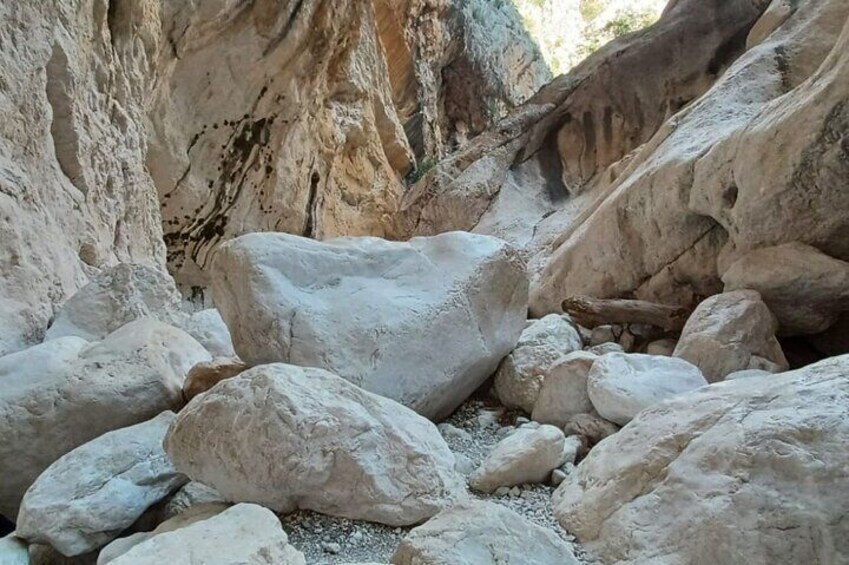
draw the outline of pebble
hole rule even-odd
[[[552,473],[551,480],[551,484],[555,487],[559,486],[567,477],[567,473],[560,469],[555,469]]]
[[[332,554],[336,554],[340,553],[342,548],[339,543],[324,542],[322,545],[323,550],[327,552]]]

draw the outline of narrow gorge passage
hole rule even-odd
[[[6,1],[0,9],[0,355],[0,565],[268,564],[295,565],[849,564],[849,105],[849,3],[839,0],[262,0],[252,2],[160,0]]]

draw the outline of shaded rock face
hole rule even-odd
[[[107,432],[145,421],[166,410],[179,410],[183,403],[181,388],[186,374],[194,364],[211,359],[208,352],[185,332],[150,319],[142,319],[130,323],[100,341],[89,345],[77,337],[60,338],[9,356],[14,359],[5,362],[0,358],[0,471],[4,479],[0,484],[0,513],[8,517],[17,517],[18,506],[25,491],[48,466],[65,454]]]
[[[176,471],[162,448],[162,442],[169,426],[175,417],[174,412],[164,412],[152,420],[107,433],[67,453],[46,469],[25,493],[17,519],[17,535],[31,543],[49,544],[67,556],[79,555],[101,548],[141,516],[146,509],[186,483],[188,479]]]
[[[849,355],[826,360],[794,372],[722,382],[674,398],[640,414],[626,427],[596,447],[554,494],[554,510],[562,525],[577,536],[592,556],[604,562],[629,563],[708,563],[747,562],[824,563],[843,562],[848,552],[846,529],[847,496],[846,445],[849,430],[844,410],[849,397]]]
[[[205,286],[210,256],[219,242],[250,231],[283,231],[317,237],[370,234],[392,236],[398,233],[392,216],[401,194],[403,177],[418,159],[440,155],[470,113],[476,116],[472,134],[535,92],[550,76],[515,14],[478,2],[473,12],[464,2],[417,0],[343,0],[186,3],[181,0],[70,0],[58,3],[9,5],[2,7],[0,73],[3,78],[0,112],[7,117],[0,133],[0,355],[40,341],[55,307],[105,267],[121,261],[163,270],[166,264],[182,287]],[[468,99],[497,111],[488,113],[469,107]]]
[[[466,229],[495,234],[535,251],[553,239],[599,196],[578,197],[596,175],[650,139],[667,118],[708,89],[716,78],[743,51],[746,33],[762,9],[748,0],[720,1],[687,0],[674,3],[657,25],[639,34],[617,41],[590,57],[569,74],[557,78],[515,112],[437,168],[403,198],[402,220],[409,233],[426,234],[453,229]],[[693,37],[699,37],[699,49],[681,49],[677,46],[691,42]],[[521,218],[514,217],[517,206],[522,208]]]
[[[775,317],[763,302],[759,293],[751,290],[739,290],[715,295],[702,302],[687,321],[673,354],[697,366],[709,382],[720,381],[733,372],[748,369],[762,369],[778,372],[788,369],[788,363],[775,334],[778,326]]]
[[[535,317],[559,311],[562,300],[571,295],[636,298],[693,307],[703,298],[723,291],[722,275],[739,258],[753,250],[794,242],[805,243],[837,261],[846,261],[846,191],[845,118],[849,5],[835,0],[799,3],[679,1],[671,4],[659,22],[647,30],[610,44],[567,75],[556,79],[525,104],[442,163],[404,195],[401,214],[406,233],[429,234],[455,228],[501,236],[526,251],[532,277],[531,312]],[[673,47],[691,40],[699,36],[698,50]]]
[[[41,339],[55,304],[78,289],[102,265],[118,261],[135,262],[162,269],[165,257],[155,188],[144,167],[146,139],[142,98],[154,79],[154,60],[161,45],[159,19],[151,1],[121,2],[120,18],[109,11],[109,1],[90,0],[82,2],[6,3],[0,8],[0,36],[3,47],[0,59],[0,114],[5,116],[0,127],[0,349],[0,355],[20,349]]]
[[[840,261],[847,258],[847,185],[845,145],[849,30],[846,26],[849,6],[839,0],[793,4],[783,20],[770,19],[776,27],[759,25],[747,51],[705,95],[671,119],[639,153],[599,205],[561,234],[532,294],[531,307],[535,312],[555,311],[566,292],[607,297],[623,295],[670,303],[691,304],[721,289],[720,277],[735,258],[750,250],[790,242],[803,242]]]

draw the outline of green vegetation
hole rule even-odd
[[[581,15],[585,22],[590,22],[595,19],[603,12],[604,6],[601,0],[580,0],[579,7]]]
[[[611,34],[616,38],[640,30],[653,24],[657,18],[653,12],[649,11],[628,10],[624,12],[620,12],[617,16],[606,24],[603,29]]]
[[[414,184],[420,180],[432,169],[436,166],[437,160],[430,157],[426,157],[407,175],[406,180],[408,185]]]
[[[596,51],[605,44],[615,39],[640,30],[652,25],[657,19],[657,14],[649,10],[637,10],[632,9],[618,12],[615,17],[610,20],[602,27],[587,29],[584,40],[579,49],[580,53],[585,57]]]

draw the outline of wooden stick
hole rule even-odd
[[[564,300],[562,304],[563,311],[567,313],[579,324],[590,329],[607,324],[646,324],[662,328],[667,331],[678,331],[682,330],[690,313],[687,308],[663,305],[645,301],[620,299],[602,299],[586,296],[573,296]]]

